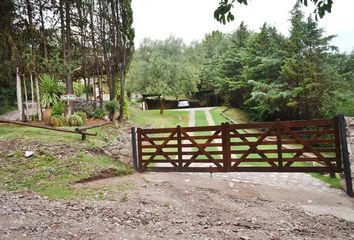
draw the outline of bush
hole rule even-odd
[[[58,102],[54,104],[52,109],[53,109],[52,113],[53,117],[55,115],[61,115],[59,116],[63,115],[65,108],[65,107],[64,103],[63,103],[59,101],[60,102]]]
[[[68,122],[69,126],[83,126],[84,122],[83,124],[83,119],[81,118],[82,117],[76,114],[74,114],[68,117]]]
[[[8,88],[0,86],[0,114],[15,110],[17,109],[15,102],[16,104],[15,98],[16,100],[16,90],[13,89],[15,88]],[[1,82],[0,84],[1,86]]]
[[[85,111],[87,118],[94,118],[99,119],[103,118],[106,114],[105,111],[99,108],[96,109],[96,110],[91,107],[90,107]]]
[[[87,118],[93,118],[94,116],[94,112],[95,112],[93,108],[92,107],[88,107],[85,111]]]
[[[99,119],[103,118],[105,115],[105,111],[99,108],[98,108],[94,111],[93,116],[94,118]]]
[[[118,102],[115,100],[111,100],[113,101],[107,101],[109,102],[105,103],[105,108],[110,114],[111,117],[116,111],[118,107]]]
[[[31,121],[38,121],[39,119],[39,118],[38,114],[33,115],[31,117]]]
[[[80,116],[82,118],[83,122],[83,124],[85,124],[87,120],[87,116],[85,112],[76,112],[75,114]]]
[[[84,94],[85,90],[85,86],[83,84],[76,82],[74,82],[73,85],[74,90],[74,94],[78,97],[82,96]]]
[[[53,115],[52,117],[51,115],[50,121],[50,125],[54,127],[57,127],[65,125],[65,118],[61,115]]]
[[[40,81],[40,85],[39,83],[40,88],[41,98],[41,104],[47,108],[48,108],[53,105],[59,101],[59,97],[61,93],[60,91],[60,87],[56,79],[48,74],[43,74],[39,76]]]

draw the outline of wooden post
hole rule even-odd
[[[18,120],[23,121],[23,104],[22,95],[21,80],[18,67],[17,69],[16,67],[16,87],[17,101],[17,105],[20,116],[19,117],[20,119]]]
[[[344,115],[339,115],[338,117],[340,133],[340,140],[342,153],[343,169],[343,173],[345,178],[346,186],[346,191],[348,196],[352,197],[354,196],[353,191],[352,179],[351,172],[351,168],[349,158],[348,145],[347,140],[346,129],[346,125]]]
[[[131,130],[131,137],[132,143],[133,159],[133,165],[135,170],[138,170],[138,165],[137,150],[136,133],[136,127],[132,127]]]
[[[41,121],[42,121],[42,112],[40,100],[39,85],[38,81],[38,77],[36,76],[35,75],[35,79],[36,95],[37,106],[38,116],[38,120]]]
[[[177,136],[178,140],[177,138],[178,154],[178,163],[180,171],[182,170],[183,166],[182,158],[183,158],[182,146],[182,142],[181,127],[179,124],[177,127]]]
[[[280,123],[280,119],[276,119],[276,129],[277,145],[278,161],[278,167],[283,167],[283,158],[282,153],[281,134]]]
[[[228,172],[231,171],[231,155],[230,138],[230,134],[229,123],[222,123],[221,127],[222,131],[221,130],[222,136],[222,141],[223,155],[223,159],[224,171]]]
[[[142,170],[142,145],[141,130],[142,132],[141,128],[139,128],[137,129],[138,141],[138,162],[137,167],[138,165],[138,171],[141,172]]]

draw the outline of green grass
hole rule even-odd
[[[185,111],[183,111],[165,110],[163,114],[162,113],[161,115],[159,110],[145,110],[145,111],[138,109],[132,109],[130,121],[134,123],[140,127],[143,127],[150,126],[158,128],[171,127],[175,127],[178,125],[184,126],[188,126],[189,114],[189,112]]]
[[[195,126],[207,126],[209,125],[206,117],[205,111],[196,111],[195,114]],[[212,135],[212,132],[210,131],[201,131],[199,132],[194,132],[194,136],[207,136]],[[205,150],[208,151],[218,151],[218,147],[206,147]],[[197,157],[198,160],[204,160],[209,159],[204,155],[202,154]],[[208,140],[206,139],[199,139],[201,140],[196,140],[196,142],[202,144],[206,142]],[[222,157],[219,155],[212,155],[215,159],[219,159]],[[192,147],[192,151],[197,152],[198,149],[194,147],[193,149]],[[214,141],[211,143],[215,143],[215,139]]]
[[[24,158],[20,152],[11,157],[4,159],[0,171],[0,188],[10,191],[15,191],[29,189],[51,199],[63,199],[90,198],[103,199],[99,196],[103,189],[98,189],[86,187],[81,189],[75,188],[73,183],[85,179],[102,170],[110,168],[115,170],[119,176],[126,175],[131,172],[130,168],[117,160],[104,155],[90,155],[85,153],[81,153],[66,159],[58,159],[49,155],[41,155],[35,152],[35,156],[30,158]],[[112,186],[105,190],[104,196],[122,190],[118,187]]]
[[[195,111],[195,126],[207,126],[209,125],[205,114],[205,111]]]
[[[98,200],[102,189],[78,189],[73,186],[73,183],[91,176],[96,173],[105,169],[112,168],[116,170],[119,175],[124,175],[131,172],[130,168],[117,160],[100,153],[92,155],[86,151],[90,149],[98,149],[109,142],[113,141],[119,134],[119,129],[111,125],[104,126],[90,130],[90,132],[97,132],[97,136],[88,136],[85,141],[81,141],[81,135],[77,134],[59,132],[42,129],[5,124],[0,125],[0,144],[6,146],[7,142],[12,141],[19,146],[15,146],[0,150],[0,188],[11,191],[29,189],[47,197],[54,199],[88,198],[98,196]],[[67,147],[74,150],[74,156],[63,154],[60,160],[52,156],[53,154],[50,149],[53,146],[59,146],[64,149]],[[33,144],[44,146],[40,152],[34,147],[34,157],[29,158],[25,158],[22,151],[24,146],[29,146],[30,151]],[[118,191],[116,187],[108,187],[104,195],[105,198],[107,192]],[[9,151],[17,151],[11,156],[7,156]],[[16,149],[22,149],[20,152]]]
[[[218,108],[211,109],[210,112],[216,125],[222,125],[220,124],[224,123],[229,121],[223,117],[220,113],[227,108],[225,107],[216,107]]]
[[[327,175],[323,175],[319,173],[310,173],[311,176],[324,182],[328,184],[333,188],[341,188],[340,183],[340,178],[339,174],[336,174],[335,178],[331,178],[331,177]]]
[[[161,115],[159,110],[146,110],[144,111],[139,109],[133,108],[130,120],[135,124],[140,127],[146,127],[163,128],[170,127],[174,128],[178,125],[183,126],[188,126],[189,118],[189,112],[185,111],[166,110]],[[157,137],[167,137],[169,134],[150,134],[150,136]],[[175,148],[167,148],[163,151],[168,152],[173,152],[178,150]],[[155,152],[155,149],[143,149],[143,152]],[[166,158],[160,155],[155,158],[157,160],[163,160]],[[170,141],[169,144],[176,144],[176,141]],[[147,160],[150,156],[144,156],[143,159]],[[158,144],[160,144],[164,141],[154,141]],[[149,167],[154,166],[154,164],[150,164]]]
[[[212,109],[211,111],[210,111],[216,124],[220,124],[224,122],[228,122],[228,119],[225,119],[221,114],[221,112],[224,112],[225,115],[233,120],[238,123],[245,123],[249,122],[249,119],[246,113],[243,111],[239,109],[235,108],[228,108],[224,106],[223,106]]]

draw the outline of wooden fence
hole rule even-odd
[[[231,124],[225,123],[219,126],[184,127],[152,129],[137,129],[137,140],[133,139],[133,144],[137,143],[137,150],[134,154],[136,159],[135,164],[138,171],[211,172],[328,172],[334,174],[342,171],[340,140],[338,120],[335,118],[330,120],[275,121],[270,122],[239,124]]]

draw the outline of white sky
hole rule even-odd
[[[290,24],[288,20],[290,16],[289,12],[297,0],[249,0],[248,6],[244,6],[236,3],[232,13],[235,15],[235,21],[223,25],[219,23],[213,18],[213,14],[220,0],[132,0],[132,4],[134,15],[134,24],[136,35],[135,41],[137,48],[144,37],[163,40],[171,35],[182,38],[187,44],[194,40],[202,40],[204,36],[214,30],[219,30],[223,32],[231,32],[237,28],[242,20],[245,22],[249,29],[257,31],[265,21],[266,22],[276,27],[282,34],[287,35]],[[344,51],[349,52],[354,50],[354,16],[352,12],[354,8],[354,0],[335,0],[333,5],[331,14],[326,14],[324,18],[319,20],[319,25],[325,29],[327,35],[334,34],[338,36],[331,42],[339,47],[340,51]],[[304,9],[306,14],[310,14],[315,7],[310,6]]]

